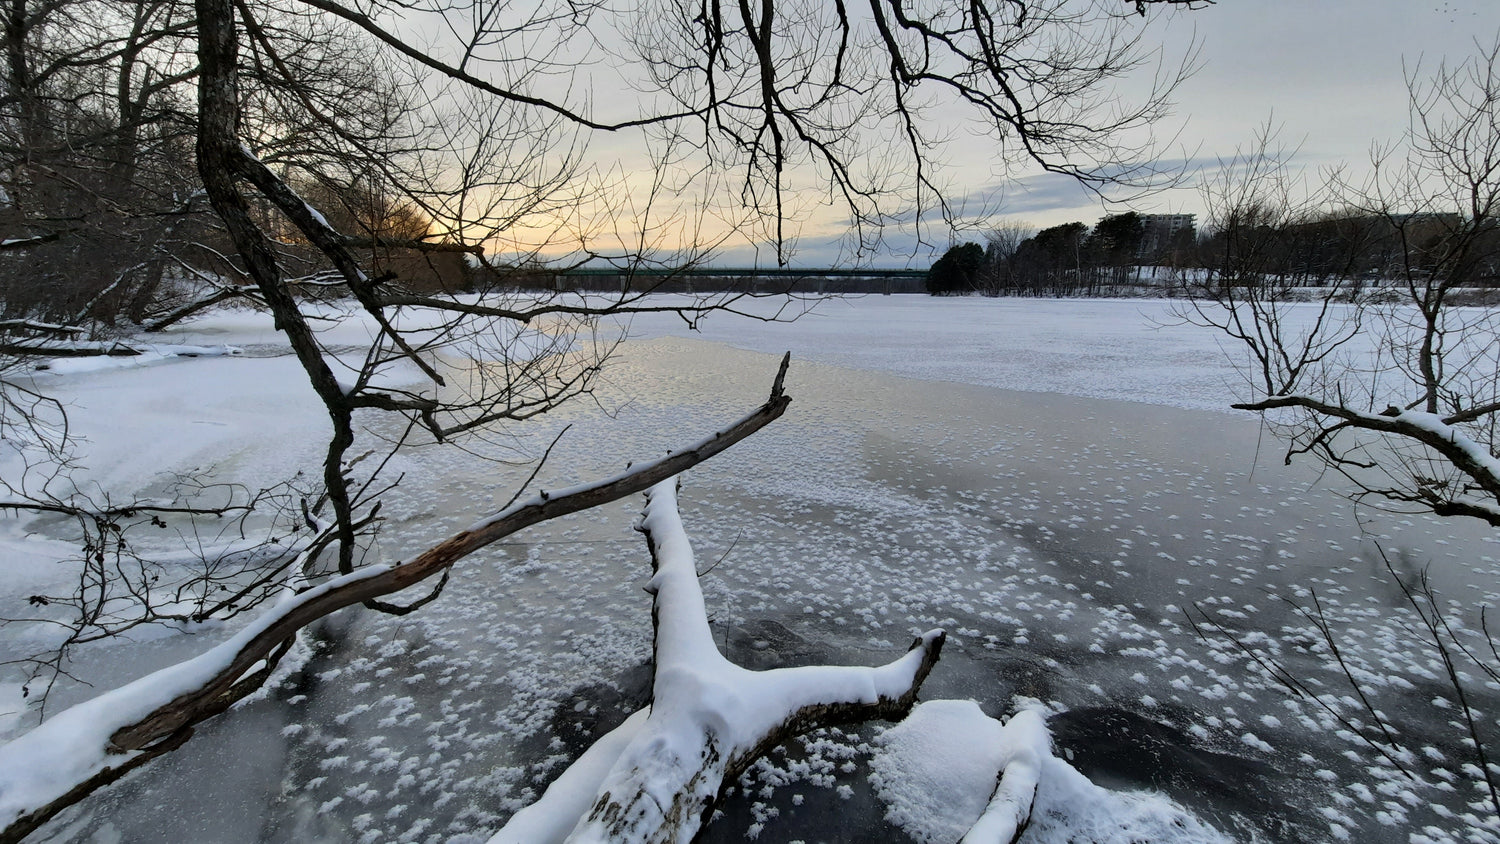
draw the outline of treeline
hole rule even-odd
[[[1458,213],[1378,213],[1350,210],[1295,214],[1263,203],[1220,208],[1202,233],[1182,216],[1125,214],[1104,217],[1092,229],[1078,221],[1034,231],[1021,224],[1009,224],[987,233],[984,246],[971,242],[952,247],[930,268],[927,292],[937,295],[1099,296],[1128,294],[1145,290],[1177,294],[1197,288],[1255,284],[1289,288],[1343,287],[1352,290],[1401,283],[1450,267],[1454,250],[1465,252],[1454,286],[1473,288],[1500,287],[1500,233],[1488,221],[1476,232],[1474,224]]]
[[[1151,215],[1129,212],[1104,217],[1092,228],[1081,222],[1071,222],[1036,231],[1022,224],[1008,224],[988,232],[984,246],[970,242],[953,247],[933,265],[928,282],[928,291],[941,296],[977,292],[993,295],[1102,295],[1116,288],[1155,283],[1157,266],[1183,266],[1196,252],[1196,240],[1190,217]]]

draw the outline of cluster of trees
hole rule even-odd
[[[0,73],[0,319],[104,330],[118,322],[152,326],[194,299],[256,296],[231,239],[213,213],[198,172],[196,98],[201,76],[194,5],[176,0],[17,0],[0,8],[0,31],[5,47]],[[292,7],[258,9],[244,36],[252,49],[236,63],[241,138],[248,151],[276,172],[377,265],[395,250],[473,251],[471,234],[425,196],[424,184],[406,177],[432,164],[444,141],[438,125],[423,125],[415,88],[401,67],[380,59],[371,39],[314,11]],[[262,202],[253,211],[294,276],[311,276],[330,265],[274,204]]]
[[[1069,222],[1037,231],[1022,223],[1008,223],[987,232],[984,247],[972,242],[953,247],[935,263],[929,275],[928,292],[941,295],[967,294],[1049,296],[1100,295],[1122,287],[1154,282],[1156,266],[1184,267],[1196,253],[1195,231],[1186,227],[1167,237],[1148,237],[1148,219],[1134,211],[1103,217],[1092,229],[1081,222]],[[964,261],[949,259],[962,253]]]
[[[1400,287],[1413,278],[1445,273],[1457,288],[1494,288],[1500,281],[1500,232],[1491,220],[1474,220],[1457,211],[1435,210],[1408,212],[1397,206],[1378,209],[1349,208],[1330,210],[1250,203],[1224,209],[1207,235],[1198,242],[1195,260],[1174,270],[1173,281],[1191,292],[1202,289],[1205,280],[1220,285],[1268,284],[1284,288],[1338,288],[1352,295],[1367,287]],[[1447,254],[1460,240],[1468,257],[1460,268],[1445,266]]]
[[[1379,208],[1351,196],[1347,186],[1332,181],[1320,195],[1302,199],[1265,196],[1223,204],[1219,195],[1203,233],[1183,227],[1166,238],[1147,239],[1144,218],[1135,211],[1103,217],[1092,229],[1075,221],[1032,232],[1022,224],[1010,224],[988,232],[984,248],[971,242],[952,247],[931,267],[927,290],[938,295],[1096,296],[1117,294],[1128,287],[1146,287],[1173,295],[1200,292],[1206,280],[1221,285],[1270,284],[1288,289],[1336,287],[1345,292],[1402,285],[1411,278],[1446,273],[1456,286],[1469,290],[1500,287],[1500,228],[1490,219],[1476,219],[1450,207],[1396,202]],[[1445,266],[1460,241],[1465,257],[1460,267]],[[1209,192],[1227,189],[1221,182]]]
[[[0,220],[7,246],[0,254],[0,314],[9,319],[27,318],[73,323],[82,312],[143,317],[168,268],[163,260],[169,240],[180,248],[200,237],[205,220],[202,198],[194,205],[196,178],[192,168],[192,131],[184,85],[192,78],[194,62],[182,46],[183,9],[172,3],[16,2],[0,12],[5,44],[3,93],[0,98]]]

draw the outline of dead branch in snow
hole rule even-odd
[[[192,315],[206,310],[231,299],[246,298],[255,301],[252,290],[226,285],[199,299],[194,300],[158,317],[142,327],[143,332],[148,333],[160,332]]]
[[[1022,710],[1014,715],[1002,728],[1012,739],[1013,753],[998,773],[996,787],[983,813],[961,840],[960,844],[1015,844],[1029,825],[1040,779],[1042,762],[1051,756],[1050,738],[1042,715],[1034,710]]]
[[[11,356],[19,358],[57,357],[94,357],[99,356],[122,357],[137,356],[141,354],[140,350],[122,343],[100,343],[80,345],[53,345],[45,343],[22,343],[0,342],[0,355]]]
[[[529,526],[615,501],[668,479],[740,442],[781,416],[792,399],[783,390],[789,354],[782,361],[767,401],[754,411],[698,443],[636,466],[613,478],[556,492],[542,491],[529,500],[515,504],[407,560],[394,565],[366,567],[288,597],[227,642],[191,660],[174,665],[63,712],[0,749],[0,844],[19,841],[53,816],[150,759],[178,747],[191,736],[194,725],[223,712],[263,684],[300,629],[340,609],[401,591],[436,575],[446,575],[451,566],[473,552]],[[821,709],[811,700],[787,724],[800,725],[798,718],[846,719],[863,710],[856,704],[832,704]],[[872,702],[874,712],[894,712],[911,704],[910,696]],[[65,777],[70,781],[49,791],[27,781],[43,770],[52,782]],[[102,747],[81,747],[75,730],[105,739]],[[162,689],[173,689],[171,700],[160,701]],[[154,701],[143,709],[140,700]]]
[[[32,319],[0,319],[0,334],[7,334],[13,332],[26,332],[40,334],[49,334],[68,337],[76,337],[84,333],[83,327],[43,322]]]
[[[691,842],[726,791],[761,756],[795,736],[814,729],[874,719],[899,720],[909,712],[924,680],[938,660],[945,636],[941,629],[922,634],[902,658],[881,667],[812,666],[756,672],[734,665],[724,658],[713,641],[692,552],[677,509],[675,478],[656,484],[647,494],[647,506],[640,528],[647,536],[655,574],[646,589],[653,594],[654,674],[651,704],[591,747],[536,803],[516,815],[491,844],[552,842]]]

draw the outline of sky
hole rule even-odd
[[[1279,128],[1280,141],[1297,151],[1292,162],[1312,174],[1344,162],[1357,171],[1368,160],[1372,143],[1398,140],[1407,124],[1405,72],[1443,61],[1460,62],[1500,38],[1500,0],[1220,0],[1212,6],[1165,15],[1153,22],[1154,37],[1166,50],[1178,52],[1197,39],[1200,69],[1176,91],[1177,114],[1164,129],[1181,131],[1173,159],[1183,159],[1190,171],[1233,156],[1269,121]],[[975,185],[972,196],[992,200],[999,214],[971,222],[981,230],[989,219],[1022,221],[1041,228],[1077,219],[1091,225],[1103,215],[1126,207],[1108,208],[1066,178],[1036,173],[1024,173]],[[1203,208],[1197,189],[1188,185],[1130,205],[1130,210],[1202,214]],[[893,246],[871,260],[876,266],[925,266],[932,258],[932,249],[918,246],[912,236],[893,237]],[[830,245],[805,238],[795,263],[810,267],[838,254]],[[975,159],[974,172],[982,170],[986,150],[973,147],[961,153]],[[956,232],[950,239],[978,239],[976,232]]]
[[[1200,69],[1179,88],[1176,97],[1182,159],[1208,166],[1231,156],[1269,122],[1279,128],[1281,142],[1297,150],[1292,162],[1313,171],[1343,163],[1357,168],[1367,161],[1372,144],[1397,140],[1407,126],[1406,73],[1443,61],[1458,62],[1500,39],[1500,1],[1483,0],[1221,0],[1215,5],[1169,16],[1158,29],[1163,45],[1198,40]],[[1077,219],[1092,224],[1106,209],[1061,178],[1031,175],[1005,188],[1000,210],[1006,218],[1047,226]],[[1135,205],[1136,210],[1201,214],[1202,204],[1195,187],[1167,192]]]
[[[1002,171],[996,142],[952,120],[952,140],[941,153],[963,216],[957,229],[934,217],[922,232],[888,230],[881,251],[857,259],[868,266],[925,268],[952,243],[981,239],[985,230],[1001,223],[1024,223],[1038,228],[1076,220],[1092,225],[1104,214],[1126,211],[1203,214],[1203,201],[1194,180],[1253,143],[1257,131],[1270,124],[1278,130],[1278,143],[1296,152],[1290,163],[1312,177],[1341,164],[1357,178],[1374,145],[1398,141],[1407,125],[1407,74],[1422,76],[1441,62],[1460,63],[1500,39],[1500,0],[1218,0],[1195,9],[1158,9],[1140,21],[1145,42],[1160,48],[1165,63],[1173,67],[1184,54],[1196,55],[1197,70],[1174,92],[1175,113],[1157,127],[1157,133],[1176,140],[1160,149],[1160,160],[1184,173],[1184,186],[1123,204],[1107,204],[1068,178],[1025,169]],[[627,213],[603,230],[633,237],[630,231],[647,231],[661,243],[702,241],[704,229],[653,228],[639,222],[639,209],[627,207],[651,180],[651,167],[628,133],[602,133],[590,139],[589,161],[607,163],[622,180],[607,192],[623,198]],[[803,195],[803,209],[789,231],[796,247],[789,264],[800,267],[849,265],[852,259],[841,243],[848,226],[825,189]],[[571,103],[579,89],[594,91],[587,102],[605,119],[632,116],[633,84],[608,63],[571,66],[583,76],[559,82],[559,94]],[[770,266],[778,260],[775,247],[740,242],[723,246],[711,262],[721,266]],[[1149,90],[1150,75],[1121,83],[1124,96]],[[945,115],[959,112],[935,110],[934,128],[945,128]],[[727,230],[727,223],[710,219],[706,230]]]

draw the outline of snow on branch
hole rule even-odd
[[[1364,412],[1306,395],[1277,395],[1254,402],[1233,404],[1236,409],[1263,411],[1282,408],[1298,408],[1338,420],[1337,424],[1326,426],[1323,439],[1343,428],[1353,428],[1387,434],[1420,442],[1441,456],[1469,480],[1461,487],[1450,484],[1424,483],[1419,478],[1417,489],[1409,500],[1420,501],[1439,515],[1465,515],[1481,519],[1500,528],[1500,460],[1459,428],[1458,424],[1475,419],[1475,410],[1465,411],[1446,417],[1431,413],[1392,407],[1381,413]],[[1469,497],[1466,492],[1479,492],[1484,498]]]
[[[26,318],[0,319],[0,333],[8,333],[16,331],[20,331],[76,337],[86,332],[84,327],[52,323]]]
[[[1051,739],[1042,714],[1032,708],[1016,713],[1001,729],[1010,754],[1000,769],[995,790],[983,812],[959,844],[1015,844],[1029,824],[1041,777],[1043,761],[1051,757]]]
[[[792,399],[782,391],[790,355],[782,360],[768,400],[755,411],[695,444],[652,461],[635,465],[613,478],[535,496],[515,504],[403,562],[360,569],[284,599],[229,640],[196,657],[158,671],[57,714],[29,732],[0,747],[0,844],[21,840],[58,812],[149,760],[178,747],[190,737],[194,725],[224,711],[264,683],[278,659],[303,627],[337,610],[400,591],[448,570],[460,559],[526,527],[623,498],[672,477],[740,442],[781,416]]]
[[[1130,791],[1116,792],[1095,784],[1052,751],[1046,711],[1037,701],[1015,700],[1021,708],[1005,721],[988,716],[974,700],[933,700],[920,703],[905,720],[878,735],[870,762],[871,780],[886,809],[885,820],[917,841],[971,844],[1015,844],[1023,835],[1034,841],[1101,842],[1193,842],[1197,844],[1228,844],[1232,840],[1163,795]]]
[[[652,703],[591,747],[531,806],[516,814],[490,844],[541,844],[551,842],[691,842],[724,792],[757,758],[793,736],[820,727],[879,718],[896,721],[910,711],[921,685],[939,657],[945,633],[933,629],[917,638],[906,655],[882,667],[811,666],[756,672],[729,663],[714,645],[690,545],[677,508],[675,479],[651,487],[640,528],[647,536],[655,573],[646,589],[653,594],[654,672]]]

